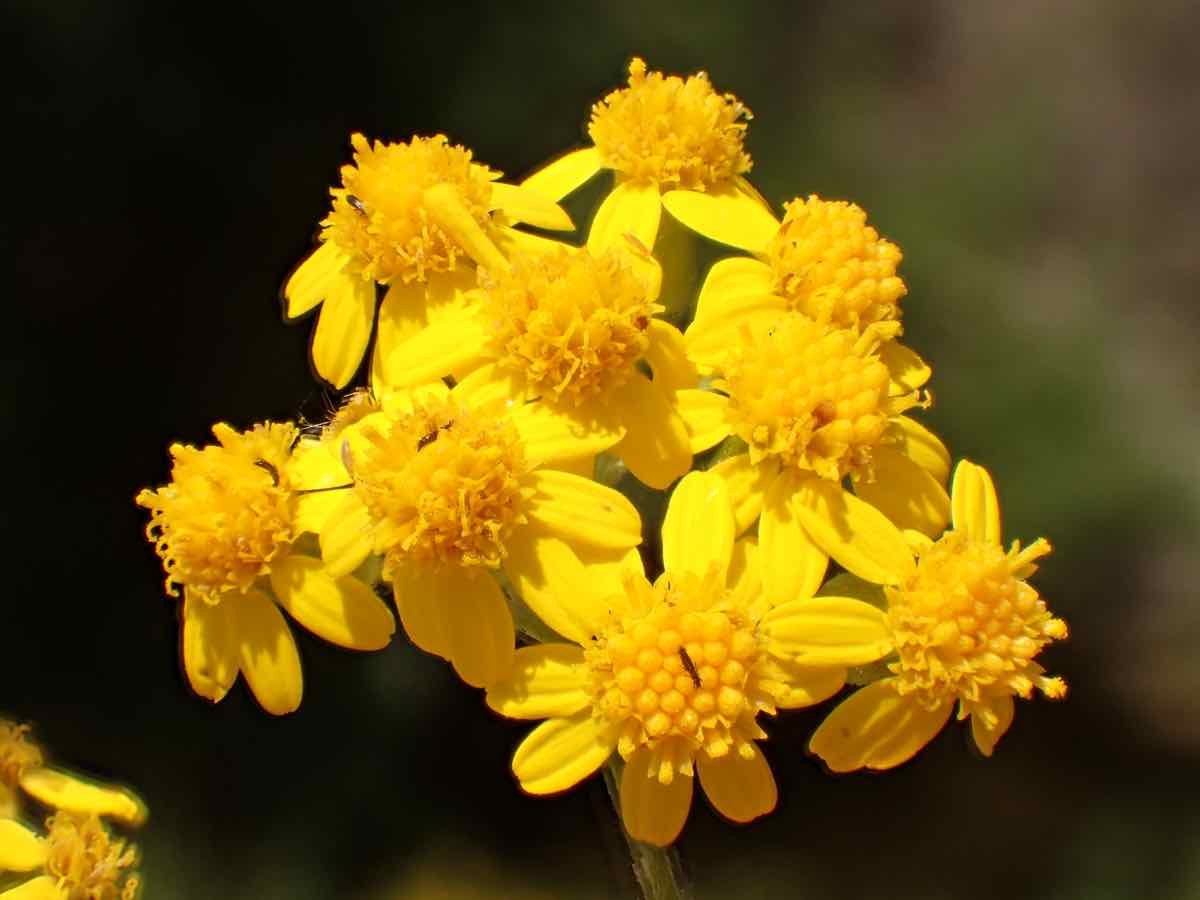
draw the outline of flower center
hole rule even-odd
[[[833,481],[850,474],[856,477],[871,477],[872,448],[881,443],[889,417],[897,412],[888,396],[889,371],[875,353],[879,340],[877,332],[859,333],[822,325],[802,315],[785,315],[768,334],[754,338],[731,354],[724,385],[732,397],[727,411],[735,432],[747,442],[753,461],[776,456],[783,464],[812,471]]]
[[[959,532],[949,532],[921,554],[915,574],[901,587],[887,589],[889,619],[900,659],[891,665],[900,693],[913,693],[931,709],[951,698],[971,703],[1002,695],[1029,696],[1035,687],[1050,697],[1063,697],[1067,688],[1061,678],[1046,678],[1034,658],[1049,642],[1067,637],[1067,623],[1052,616],[1036,590],[1020,577],[1029,572],[1032,561],[1050,552],[1049,544],[1040,540],[1021,551],[1015,547],[1007,553],[997,544],[969,540]]]
[[[654,182],[666,188],[706,191],[750,170],[752,161],[742,148],[750,112],[733,94],[719,95],[713,89],[705,72],[684,79],[655,72],[648,73],[644,62],[636,57],[629,66],[629,87],[614,91],[593,107],[589,133],[605,165],[633,179]]]
[[[138,855],[135,847],[110,835],[96,816],[82,818],[59,812],[47,819],[48,839],[48,857],[45,866],[47,874],[58,880],[64,900],[132,900],[137,896],[140,879],[136,872],[126,871],[136,864]]]
[[[210,602],[216,602],[222,593],[234,590],[243,592],[268,571],[270,562],[288,550],[292,537],[292,495],[288,483],[287,462],[298,431],[290,424],[267,423],[241,433],[221,423],[212,429],[220,444],[199,449],[181,444],[172,445],[172,482],[156,491],[142,490],[135,501],[152,512],[146,532],[165,566],[167,593],[177,597],[180,584],[204,594]]]
[[[435,401],[394,418],[388,426],[364,429],[365,443],[352,459],[355,486],[374,524],[374,548],[385,555],[385,575],[390,576],[393,565],[406,560],[497,568],[505,555],[505,541],[514,526],[525,522],[523,507],[527,490],[521,480],[528,470],[517,430],[504,416],[478,409],[470,410],[449,401]]]
[[[767,246],[767,258],[774,272],[776,292],[787,300],[790,307],[811,317],[843,327],[855,327],[900,318],[899,301],[908,291],[896,270],[902,256],[899,246],[880,238],[876,230],[866,224],[866,213],[857,205],[841,201],[825,201],[813,194],[806,200],[797,199],[787,205],[782,226]]]
[[[682,738],[689,748],[703,747],[713,756],[720,756],[758,732],[753,720],[759,706],[760,687],[754,668],[760,654],[754,623],[745,612],[725,604],[725,590],[713,580],[688,575],[662,578],[652,587],[636,576],[626,588],[653,595],[648,613],[616,619],[585,652],[592,672],[597,712],[611,721],[623,723],[619,745],[622,756],[628,758],[640,746],[656,747],[668,738]]]
[[[0,719],[0,784],[10,787],[16,786],[22,774],[27,770],[39,768],[43,763],[43,756],[39,746],[29,738],[30,726],[26,724],[19,725]]]
[[[500,175],[473,161],[471,152],[440,135],[428,138],[415,137],[408,143],[369,143],[360,133],[351,137],[355,164],[342,167],[342,187],[332,189],[333,202],[331,211],[322,222],[322,240],[333,242],[349,254],[360,277],[382,283],[424,281],[429,273],[455,270],[467,253],[441,226],[424,201],[426,190],[437,185],[452,185],[462,207],[482,226],[487,222],[492,180]]]
[[[504,367],[521,373],[532,385],[553,396],[554,400],[576,404],[625,384],[648,345],[647,329],[654,315],[664,309],[649,299],[647,285],[636,275],[623,251],[610,250],[597,257],[586,250],[561,249],[554,253],[516,257],[510,270],[488,278],[486,285],[487,316],[494,328],[494,346]]]

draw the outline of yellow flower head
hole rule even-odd
[[[614,91],[594,106],[588,131],[605,165],[634,180],[654,182],[666,188],[705,191],[730,181],[751,169],[751,159],[742,148],[750,112],[734,95],[715,93],[706,73],[701,72],[685,79],[648,71],[643,59],[635,58],[630,62],[628,87]]]
[[[774,292],[785,300],[788,308],[841,327],[861,328],[872,323],[900,318],[899,302],[908,290],[896,273],[902,254],[898,246],[879,237],[877,231],[866,224],[866,213],[854,203],[823,200],[812,194],[805,200],[797,199],[788,204],[782,226],[766,247],[766,259],[772,270]]]
[[[97,817],[82,818],[58,812],[47,820],[47,854],[44,866],[46,875],[57,883],[60,896],[65,900],[132,900],[139,895],[140,877],[133,869],[139,859],[136,846],[111,835]]]
[[[773,458],[786,467],[811,471],[836,482],[848,475],[871,478],[873,450],[884,440],[888,420],[921,402],[917,391],[892,396],[889,369],[877,352],[881,339],[889,333],[881,325],[862,333],[824,325],[801,314],[782,317],[772,329],[746,341],[731,354],[722,386],[730,397],[726,414],[733,431],[747,443],[752,461]]]
[[[334,243],[352,259],[351,268],[365,279],[387,284],[393,281],[424,281],[430,273],[452,271],[469,257],[452,230],[439,220],[440,207],[429,203],[429,189],[449,190],[460,208],[481,228],[488,222],[493,181],[501,175],[473,161],[471,151],[459,145],[451,145],[443,134],[427,138],[415,137],[406,143],[369,143],[361,133],[351,137],[355,163],[341,168],[342,186],[331,189],[332,209],[322,222],[321,240]]]
[[[40,768],[44,762],[41,748],[29,737],[31,728],[28,724],[16,724],[0,718],[0,783],[10,789],[17,786],[22,775],[31,770]]]
[[[494,324],[494,344],[501,367],[522,374],[534,391],[574,405],[609,393],[629,381],[636,362],[644,355],[650,342],[647,332],[654,316],[664,308],[653,300],[648,283],[629,265],[628,254],[613,249],[597,256],[563,247],[552,253],[516,257],[510,270],[485,282],[485,317]]]
[[[152,512],[147,532],[164,564],[167,593],[178,597],[180,585],[214,600],[230,591],[245,592],[270,570],[271,563],[287,554],[294,536],[292,526],[292,496],[288,480],[288,457],[298,431],[290,424],[265,423],[241,433],[221,422],[212,428],[219,443],[199,449],[178,443],[169,448],[173,461],[171,484],[157,490],[144,489],[135,501]]]
[[[888,666],[893,675],[860,691],[836,709],[812,737],[811,748],[835,771],[890,768],[910,758],[942,728],[957,702],[959,719],[971,717],[974,740],[987,756],[1012,722],[1014,697],[1030,698],[1036,689],[1054,700],[1066,696],[1066,684],[1061,678],[1047,677],[1035,658],[1051,642],[1068,637],[1066,622],[1052,616],[1039,594],[1026,580],[1036,571],[1035,561],[1051,551],[1043,538],[1023,549],[1016,542],[1006,552],[1001,545],[999,509],[990,475],[984,469],[963,460],[956,469],[952,494],[954,527],[935,542],[922,543],[914,570],[886,590],[886,624],[897,659]]]

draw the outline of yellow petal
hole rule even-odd
[[[394,600],[404,630],[415,645],[426,652],[448,660],[452,651],[446,609],[455,600],[447,591],[448,583],[432,567],[413,563],[396,565],[392,572],[392,581]]]
[[[963,532],[969,539],[997,544],[1001,543],[1001,526],[1000,511],[993,481],[985,468],[962,459],[955,469],[952,490],[952,517],[955,530]]]
[[[899,528],[915,530],[935,538],[942,534],[950,519],[950,498],[943,486],[927,471],[901,452],[888,446],[875,448],[873,459],[875,480],[855,482],[854,489],[857,495],[880,511]]]
[[[308,532],[320,534],[338,511],[339,506],[344,502],[349,486],[344,490],[320,490],[297,497],[294,508],[293,527],[296,534]],[[343,471],[342,478],[348,482],[350,476]]]
[[[384,603],[368,585],[349,575],[339,577],[327,569],[320,560],[299,554],[294,554],[272,566],[270,581],[279,603],[294,619],[311,632],[336,645],[356,650],[376,650],[387,646],[395,629],[395,620]]]
[[[586,244],[592,255],[599,255],[613,246],[626,246],[626,241],[631,237],[646,253],[653,249],[659,226],[662,207],[657,184],[641,184],[627,181],[618,183],[605,199],[596,213],[589,232]]]
[[[697,323],[711,316],[724,317],[723,309],[740,298],[759,298],[773,295],[774,276],[770,266],[756,259],[741,257],[731,257],[715,263],[709,271],[700,289],[694,319]],[[780,312],[787,308],[781,298],[775,297]]]
[[[874,606],[855,599],[823,596],[790,601],[771,609],[763,619],[763,632],[767,637],[767,650],[778,657],[813,666],[853,666],[875,661],[893,651],[893,641],[884,613]]]
[[[760,338],[768,333],[786,311],[786,303],[780,298],[770,294],[730,297],[719,307],[710,309],[703,320],[698,318],[686,330],[687,351],[690,358],[704,370],[721,370],[731,349],[746,344],[748,339]]]
[[[370,338],[375,310],[375,284],[356,277],[345,276],[334,281],[320,310],[312,339],[311,354],[313,363],[318,375],[337,389],[345,387],[354,376],[361,362]]]
[[[676,392],[676,407],[688,431],[691,450],[693,454],[702,452],[714,446],[730,434],[731,427],[726,417],[729,400],[726,396],[708,390],[688,389]]]
[[[240,667],[252,692],[263,710],[275,715],[283,715],[297,709],[302,699],[303,680],[299,656],[293,637],[279,608],[263,593],[252,590],[241,596],[228,598],[229,613],[239,641]]]
[[[197,694],[215,703],[221,700],[233,685],[238,673],[238,640],[229,611],[229,605],[239,602],[240,598],[233,596],[218,604],[209,604],[198,594],[189,590],[184,596],[181,647],[184,667],[189,683]]]
[[[425,189],[423,193],[423,206],[433,220],[482,268],[499,272],[507,269],[507,262],[491,239],[464,204],[458,188],[448,183],[438,183]]]
[[[560,412],[547,404],[539,401],[509,408],[509,415],[521,438],[527,462],[532,466],[553,465],[558,461],[576,460],[582,457],[594,456],[611,448],[619,442],[625,433],[624,426],[618,425],[612,417],[587,420]]]
[[[425,294],[426,312],[428,323],[435,324],[448,317],[460,317],[467,308],[477,303],[478,274],[474,268],[467,266],[460,266],[454,270],[447,272],[433,272],[428,275]]]
[[[697,755],[696,768],[702,789],[715,809],[726,818],[737,823],[747,823],[770,812],[775,808],[778,796],[776,784],[770,767],[761,751],[757,747],[753,758],[745,759],[735,751],[713,759],[705,751]]]
[[[765,494],[778,470],[766,463],[754,464],[747,453],[741,453],[724,460],[707,470],[724,481],[734,513],[737,533],[745,532],[758,519],[763,506]]]
[[[669,393],[688,388],[695,388],[699,381],[698,372],[687,356],[687,347],[682,333],[673,325],[660,319],[651,319],[647,332],[649,343],[644,356],[653,374],[653,383],[661,389]]]
[[[662,527],[662,555],[665,571],[674,574],[688,572],[703,577],[714,564],[723,578],[729,569],[735,536],[735,527],[732,511],[724,481],[708,472],[692,472],[682,479],[670,497]]]
[[[640,373],[635,373],[628,383],[623,386],[617,408],[627,433],[613,449],[639,481],[655,490],[664,490],[691,467],[692,459],[691,445],[686,425],[668,398]]]
[[[819,588],[828,566],[828,555],[811,538],[792,509],[791,496],[796,488],[796,478],[790,473],[783,473],[771,483],[766,493],[758,533],[762,557],[763,585],[767,604],[774,605],[813,596]]]
[[[820,667],[803,665],[777,657],[765,657],[759,661],[759,674],[762,679],[776,682],[780,690],[772,695],[778,709],[791,709],[804,708],[820,703],[838,693],[844,685],[847,673],[845,667],[835,666]]]
[[[20,778],[21,789],[41,803],[63,811],[81,815],[95,815],[115,819],[130,825],[138,826],[146,820],[148,812],[144,802],[130,790],[117,786],[95,782],[53,768],[39,768],[26,771]]]
[[[45,841],[32,831],[14,820],[0,820],[0,872],[26,872],[40,867],[45,863],[47,856],[47,847]]]
[[[513,536],[508,543],[508,555],[503,564],[504,571],[516,587],[525,604],[548,626],[559,634],[581,645],[602,630],[608,618],[608,597],[621,590],[620,582],[615,579],[611,582],[597,577],[597,573],[589,572],[572,549],[563,542],[535,528],[528,528]]]
[[[494,230],[493,238],[503,254],[510,259],[516,254],[540,255],[550,253],[556,253],[565,246],[569,246],[562,241],[534,234],[513,227],[501,226]]]
[[[883,587],[878,584],[867,581],[849,572],[841,572],[827,580],[817,592],[817,596],[826,596],[847,597],[861,601],[885,610],[887,603]]]
[[[379,307],[371,366],[371,388],[381,395],[386,389],[387,383],[384,373],[385,362],[395,348],[419,332],[428,322],[427,316],[426,283],[417,281],[406,283],[397,281],[388,288]]]
[[[529,502],[528,516],[552,533],[570,543],[577,542],[608,549],[624,549],[641,544],[641,521],[637,510],[627,498],[613,489],[581,476],[555,470],[540,470],[529,475],[529,481],[535,492]]]
[[[762,573],[761,554],[757,539],[753,537],[744,537],[734,542],[727,581],[731,594],[739,606],[747,606],[755,602],[762,595]]]
[[[359,567],[372,550],[372,521],[364,504],[354,492],[349,490],[327,492],[340,500],[328,518],[319,533],[319,541],[322,561],[330,574],[336,577],[348,574]]]
[[[564,231],[573,230],[575,226],[570,217],[556,202],[536,190],[525,187],[496,182],[492,186],[491,207],[504,213],[510,220],[549,230]]]
[[[413,387],[438,380],[454,372],[481,365],[486,359],[489,334],[481,317],[473,309],[464,309],[457,315],[445,317],[427,326],[394,347],[386,358],[377,379],[391,389]]]
[[[550,794],[566,790],[591,775],[609,759],[616,745],[615,729],[612,725],[593,717],[589,708],[569,718],[551,718],[536,728],[518,745],[512,763],[512,770],[524,790],[535,795]]]
[[[440,580],[444,581],[447,602],[444,612],[450,647],[450,661],[461,679],[473,687],[485,687],[506,676],[511,670],[515,649],[515,631],[511,612],[499,586],[488,572],[465,572],[460,568],[448,567],[440,573]]]
[[[509,676],[487,688],[486,700],[489,707],[504,716],[519,719],[540,719],[554,717],[568,717],[591,705],[591,680],[581,647],[564,644],[545,644],[518,649]]]
[[[634,839],[658,846],[667,846],[677,838],[684,825],[690,808],[693,789],[693,777],[677,772],[669,785],[663,785],[651,770],[651,751],[641,748],[626,763],[620,785],[621,815],[625,828]]]
[[[934,434],[918,422],[906,416],[897,416],[892,421],[893,435],[899,436],[900,440],[895,447],[928,472],[942,485],[946,484],[950,468],[950,455],[943,442]]]
[[[0,900],[69,900],[68,890],[59,887],[56,879],[44,875],[32,879],[0,893]]]
[[[754,253],[762,253],[770,239],[780,227],[780,223],[769,210],[753,197],[732,187],[717,191],[703,192],[683,190],[670,191],[663,195],[662,202],[670,214],[693,232],[716,242],[726,244]]]
[[[1012,696],[1007,694],[991,700],[990,710],[996,717],[995,723],[989,727],[982,710],[973,711],[971,718],[971,727],[973,739],[983,755],[987,757],[991,756],[998,741],[1008,730],[1014,718],[1014,702]]]
[[[887,679],[858,690],[831,712],[814,733],[809,744],[810,751],[820,757],[832,772],[850,772],[864,767],[877,770],[892,768],[908,760],[937,734],[951,714],[953,702],[946,702],[932,712],[923,708],[912,695],[902,696],[892,686],[893,679]]]
[[[324,242],[303,261],[285,283],[286,315],[290,320],[301,316],[313,308],[327,297],[333,282],[344,277],[341,270],[350,259],[333,242]]]
[[[893,340],[880,344],[878,356],[888,369],[891,381],[898,388],[897,393],[909,393],[923,387],[931,377],[931,369],[918,354],[906,346]]]
[[[558,201],[566,197],[597,174],[602,168],[599,153],[594,146],[569,152],[547,164],[521,182],[522,187],[535,191],[552,200]]]
[[[452,392],[454,398],[473,407],[481,407],[510,400],[513,404],[523,404],[527,398],[526,383],[524,379],[494,363],[489,363],[475,368],[470,374],[456,383]]]
[[[901,532],[878,510],[844,490],[840,484],[815,476],[799,479],[792,504],[795,514],[814,542],[846,569],[870,581],[882,584],[896,584],[914,571],[913,557]]]

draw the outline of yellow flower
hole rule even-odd
[[[331,189],[332,209],[321,224],[320,245],[293,273],[284,287],[287,317],[296,319],[323,302],[312,340],[312,358],[317,374],[337,388],[345,386],[356,373],[369,341],[375,316],[376,283],[388,287],[379,315],[377,353],[387,355],[393,344],[417,326],[424,308],[451,302],[459,290],[474,282],[474,266],[501,269],[506,264],[497,242],[517,221],[564,231],[574,227],[565,212],[533,191],[497,182],[501,174],[473,161],[471,152],[439,135],[428,138],[415,137],[407,143],[370,143],[361,134],[351,136],[355,162],[342,168],[342,186]]]
[[[38,873],[28,880],[0,894],[0,900],[132,900],[139,894],[140,878],[132,869],[139,857],[136,848],[125,841],[114,837],[96,816],[82,816],[59,811],[46,820],[47,833],[44,838],[14,820],[0,819],[0,872]]]
[[[935,542],[923,541],[915,570],[903,572],[894,587],[887,588],[886,624],[897,659],[889,665],[892,676],[862,689],[840,704],[814,733],[809,746],[834,772],[845,772],[862,768],[887,769],[907,761],[937,734],[949,718],[957,700],[959,720],[970,717],[973,737],[980,750],[988,757],[1013,720],[1015,695],[1029,699],[1037,689],[1053,700],[1065,696],[1066,686],[1061,678],[1047,677],[1035,658],[1050,642],[1067,637],[1067,623],[1052,616],[1034,588],[1025,581],[1037,570],[1035,561],[1051,551],[1044,538],[1022,549],[1017,541],[1006,552],[1002,546],[999,508],[992,480],[986,470],[963,460],[956,468],[952,494],[954,527]]]
[[[593,146],[566,154],[527,178],[522,185],[558,202],[605,168],[614,170],[617,182],[597,212],[595,228],[606,234],[632,234],[647,248],[653,248],[663,207],[689,228],[707,238],[747,249],[758,248],[779,225],[765,202],[743,176],[752,165],[742,146],[750,112],[735,96],[716,94],[705,72],[684,79],[648,71],[642,59],[634,58],[629,67],[629,86],[612,92],[593,107],[589,131]]]
[[[132,825],[139,825],[145,820],[147,812],[144,803],[131,791],[123,787],[98,783],[46,765],[42,749],[29,737],[30,727],[0,719],[0,818],[15,818],[19,811],[18,789],[44,805],[69,813],[110,817]]]
[[[386,647],[394,630],[394,617],[369,586],[343,571],[332,575],[321,560],[300,550],[295,541],[305,529],[297,518],[297,495],[292,474],[292,447],[298,435],[293,425],[266,423],[241,433],[222,423],[212,427],[219,444],[198,448],[176,444],[169,449],[173,460],[171,483],[157,490],[142,490],[135,501],[152,512],[147,534],[164,563],[167,594],[183,597],[181,643],[184,667],[193,690],[215,703],[225,696],[241,670],[260,705],[271,714],[295,711],[302,698],[302,676],[298,651],[280,606],[308,630],[339,646],[365,651]]]
[[[811,705],[836,693],[845,682],[845,667],[875,660],[889,650],[881,611],[851,598],[812,598],[826,561],[816,560],[795,598],[772,608],[763,597],[760,563],[753,540],[736,541],[733,514],[723,481],[707,472],[685,475],[671,497],[661,533],[665,573],[650,585],[635,555],[618,564],[563,566],[575,623],[562,633],[575,644],[548,644],[518,649],[512,676],[488,689],[487,704],[506,717],[546,720],[524,739],[513,757],[513,772],[529,794],[550,794],[568,789],[606,764],[615,750],[625,762],[620,788],[621,817],[635,839],[666,846],[676,838],[688,814],[695,776],[715,808],[732,821],[747,822],[774,809],[777,786],[757,741],[766,737],[756,721],[758,713]],[[802,544],[796,553],[810,555]]]
[[[549,241],[513,253],[510,269],[481,275],[482,289],[467,296],[468,301],[396,347],[386,378],[390,386],[407,387],[449,375],[469,380],[481,390],[521,402],[537,398],[574,428],[599,420],[625,435],[613,449],[640,481],[656,489],[665,488],[689,469],[693,458],[686,424],[677,411],[677,390],[698,385],[698,373],[687,357],[682,333],[658,316],[664,308],[657,302],[662,272],[649,253],[621,235],[603,235],[593,228],[583,249]],[[644,364],[652,372],[652,379],[638,369]]]
[[[789,548],[801,542],[813,543],[848,570],[874,583],[892,583],[911,566],[911,556],[901,529],[939,535],[949,519],[950,503],[945,487],[950,457],[939,439],[903,413],[925,403],[920,390],[930,371],[912,352],[889,340],[899,323],[876,322],[860,332],[822,324],[798,313],[788,313],[757,334],[744,326],[740,342],[723,358],[724,377],[712,382],[713,391],[681,390],[679,407],[693,435],[693,450],[698,452],[733,434],[747,445],[711,469],[727,481],[741,528],[747,528],[761,515],[758,533],[768,572],[768,596],[777,601],[786,598],[794,566]],[[842,484],[849,477],[853,493]]]
[[[383,556],[383,576],[391,583],[402,625],[417,647],[450,661],[465,682],[482,687],[507,673],[514,651],[514,625],[499,577],[516,588],[530,608],[552,629],[570,628],[570,613],[564,610],[560,556],[624,553],[641,542],[640,518],[631,503],[614,490],[557,468],[566,461],[593,456],[616,443],[622,435],[600,423],[587,427],[564,420],[537,402],[518,404],[496,396],[468,378],[450,391],[441,383],[389,393],[382,400],[382,409],[338,430],[322,441],[305,443],[299,453],[301,477],[312,488],[348,487],[347,491],[326,490],[303,497],[300,516],[318,532],[323,557],[335,572],[352,571],[373,553]]]
[[[718,368],[728,347],[737,343],[742,327],[747,324],[754,330],[764,330],[787,311],[797,311],[817,320],[860,330],[873,323],[900,319],[899,301],[908,290],[896,271],[901,259],[900,249],[866,224],[866,213],[856,205],[841,201],[826,201],[814,195],[786,204],[787,213],[775,234],[760,247],[750,248],[757,258],[730,258],[713,265],[699,293],[695,317],[687,333],[690,355],[700,366]]]

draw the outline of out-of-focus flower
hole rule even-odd
[[[772,811],[776,801],[775,779],[756,741],[766,737],[756,721],[758,713],[814,704],[840,690],[848,667],[879,659],[890,647],[881,611],[865,602],[845,597],[813,598],[825,560],[808,570],[815,576],[792,601],[772,607],[763,597],[759,559],[752,539],[735,543],[733,513],[723,481],[710,473],[690,473],[679,483],[671,498],[662,531],[665,573],[650,585],[636,556],[611,566],[562,566],[571,586],[559,601],[572,612],[572,627],[562,632],[576,644],[549,644],[519,649],[511,677],[489,688],[486,701],[497,712],[517,719],[548,719],[525,738],[515,753],[512,769],[525,791],[543,795],[568,789],[604,765],[615,750],[626,761],[620,786],[621,816],[630,835],[662,846],[675,840],[688,814],[695,775],[715,808],[732,821],[746,822]]]
[[[312,342],[312,360],[318,374],[335,387],[343,387],[354,377],[369,343],[376,311],[376,283],[389,288],[380,307],[376,359],[387,356],[396,342],[421,323],[428,310],[452,302],[458,291],[475,283],[475,266],[500,270],[506,263],[497,242],[513,223],[524,222],[545,228],[567,230],[573,227],[568,215],[538,192],[498,182],[500,174],[474,161],[469,149],[449,144],[445,136],[415,137],[406,143],[370,143],[360,133],[351,137],[355,164],[342,167],[342,186],[331,189],[332,208],[321,224],[320,245],[295,271],[285,284],[286,316],[295,319],[321,304]]]
[[[601,422],[584,425],[567,420],[541,402],[515,403],[496,395],[477,379],[466,379],[450,391],[441,383],[386,394],[378,410],[297,451],[302,479],[312,489],[343,485],[346,491],[327,490],[302,497],[301,516],[318,534],[324,560],[336,572],[351,572],[373,553],[383,556],[383,577],[392,584],[400,619],[410,638],[421,648],[450,661],[464,681],[481,687],[505,675],[511,665],[515,640],[513,620],[498,575],[507,580],[546,624],[559,630],[570,627],[561,604],[572,586],[560,555],[579,565],[576,555],[623,553],[641,542],[641,521],[633,505],[616,491],[558,467],[565,462],[591,457],[620,441],[623,431]]]
[[[140,890],[140,877],[133,869],[138,859],[137,848],[122,839],[114,837],[97,816],[82,816],[58,811],[47,819],[45,837],[13,820],[0,820],[0,872],[30,873],[30,879],[0,894],[0,900],[135,900]]]
[[[295,711],[301,701],[303,680],[297,647],[279,606],[311,632],[337,645],[358,650],[376,650],[388,645],[395,626],[392,614],[369,586],[346,572],[332,574],[321,560],[294,545],[304,528],[296,517],[298,496],[291,471],[292,448],[299,434],[291,424],[265,423],[240,433],[224,423],[212,427],[218,443],[200,448],[177,444],[171,446],[172,482],[156,490],[141,490],[135,501],[152,512],[147,534],[164,563],[167,594],[178,597],[182,588],[182,658],[189,683],[198,694],[216,703],[226,695],[241,670],[260,705],[273,715]]]
[[[639,57],[630,63],[628,86],[614,91],[594,106],[588,131],[594,146],[566,154],[530,176],[522,184],[558,202],[605,168],[615,171],[617,183],[598,210],[593,230],[604,235],[631,234],[647,248],[654,248],[663,206],[687,227],[710,239],[748,249],[758,249],[779,225],[767,205],[744,177],[752,162],[742,147],[750,112],[735,96],[715,92],[705,72],[684,78],[649,71]]]
[[[907,761],[943,728],[957,702],[959,719],[970,717],[972,734],[980,750],[988,757],[1013,720],[1015,696],[1029,699],[1037,689],[1054,700],[1066,695],[1064,680],[1048,676],[1035,658],[1050,642],[1067,637],[1067,623],[1052,616],[1036,590],[1025,581],[1037,570],[1036,560],[1050,552],[1050,545],[1042,538],[1022,549],[1017,541],[1006,552],[1002,546],[1000,512],[992,480],[986,469],[963,460],[956,468],[952,492],[953,528],[935,541],[921,541],[915,571],[896,572],[895,586],[886,588],[886,623],[897,658],[889,667],[892,675],[859,690],[833,710],[811,738],[810,749],[836,773],[864,768],[887,769]]]

